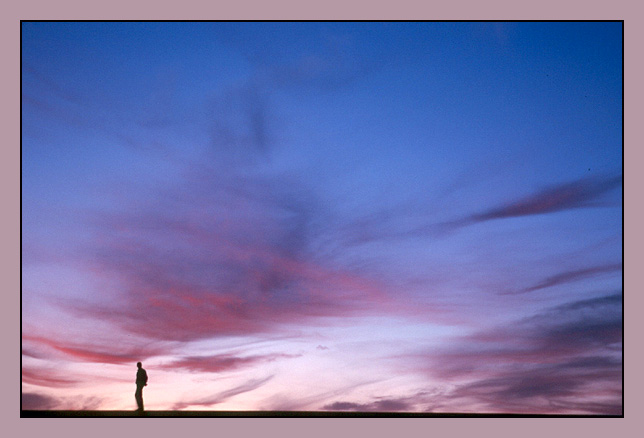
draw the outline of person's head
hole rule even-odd
[[[137,367],[140,368],[142,367],[142,363],[141,362],[137,362]]]

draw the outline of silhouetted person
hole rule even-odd
[[[143,412],[144,408],[142,391],[143,393],[143,387],[147,385],[148,377],[146,371],[142,367],[142,363],[137,361],[137,366],[138,368],[136,376],[136,388],[135,397],[137,404],[139,412]]]

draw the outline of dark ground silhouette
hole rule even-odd
[[[593,417],[602,418],[623,418],[623,415],[557,415],[535,414],[511,414],[489,413],[442,413],[420,412],[366,412],[344,411],[174,411],[170,410],[148,411],[141,415],[136,411],[120,411],[114,410],[98,411],[26,410],[21,410],[21,418],[87,417],[211,417],[276,417],[280,418],[297,417],[374,417],[379,418],[430,417],[473,418],[585,418]]]

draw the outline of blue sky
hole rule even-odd
[[[150,409],[208,409],[379,410],[608,414],[621,413],[622,175],[622,23],[506,22],[463,23],[26,23],[22,23],[22,278],[23,402],[39,408],[118,409],[133,406],[130,387],[136,361],[142,360],[151,377],[145,398]]]

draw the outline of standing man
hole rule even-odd
[[[138,412],[142,413],[144,409],[143,398],[142,394],[143,388],[147,383],[148,377],[146,371],[142,367],[142,363],[137,361],[137,368],[138,368],[136,376],[136,388],[135,397],[138,407]]]

